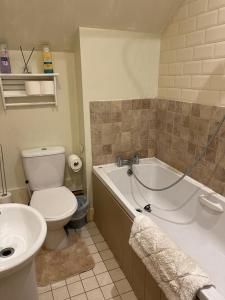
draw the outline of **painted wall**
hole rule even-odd
[[[160,65],[159,88],[159,97],[165,99],[169,99],[200,103],[211,105],[225,106],[225,10],[225,1],[219,0],[186,0],[171,21],[162,36],[161,45]]]
[[[90,118],[89,101],[114,100],[141,99],[148,98],[153,98],[157,96],[158,86],[158,70],[160,46],[160,37],[149,34],[121,31],[107,30],[84,28],[80,28],[79,33],[79,43],[81,64],[82,86],[83,111],[84,119],[84,133],[85,155],[87,193],[91,198],[91,170],[92,166],[91,153]]]
[[[74,53],[53,52],[54,70],[60,74],[59,79],[58,100],[59,104],[57,108],[49,106],[50,107],[14,108],[4,111],[2,105],[0,105],[0,142],[3,146],[5,154],[6,166],[6,174],[9,189],[14,191],[14,201],[19,202],[25,202],[26,195],[24,192],[24,175],[20,153],[21,149],[40,146],[61,145],[65,146],[67,153],[75,152],[79,154],[79,133],[78,126],[79,126],[78,117],[76,87],[76,81],[74,69]],[[21,55],[19,51],[11,51],[10,55],[13,73],[21,73],[23,67]],[[66,178],[67,184],[72,186],[72,188],[79,189],[81,186],[81,174],[72,174],[67,170]],[[42,58],[40,52],[35,52],[32,61],[32,73],[43,72],[42,67]]]

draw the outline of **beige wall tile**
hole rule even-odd
[[[202,45],[204,46],[199,46],[194,48],[194,53],[193,58],[196,59],[202,59],[213,58],[214,52],[214,45]]]
[[[189,8],[189,14],[190,16],[194,16],[204,12],[206,11],[208,2],[207,0],[197,0],[190,3]]]
[[[196,17],[191,17],[193,18],[189,18],[181,22],[180,21],[180,26],[179,30],[181,34],[192,32],[196,30],[196,24],[197,20]]]
[[[225,58],[225,0],[193,0],[189,1],[185,0],[182,4],[166,30],[167,34],[162,34],[162,45],[165,45],[161,49],[160,63],[167,65],[162,67],[159,76],[159,88],[158,95],[160,98],[178,100],[191,102],[196,101],[203,104],[212,105],[222,105],[218,96],[223,90],[224,79],[222,75],[225,75],[224,62],[221,58]],[[193,77],[190,86],[190,80],[186,76],[203,75],[202,77]],[[222,77],[213,77],[209,79],[204,75],[212,76],[217,75]],[[179,33],[176,27],[179,25]],[[216,97],[211,100],[210,97]],[[175,50],[171,50],[172,46]],[[174,80],[172,76],[176,76]]]
[[[191,76],[177,76],[175,79],[175,86],[179,88],[190,88],[191,86]]]
[[[213,9],[225,6],[225,0],[209,0],[209,4],[208,5],[209,9]]]
[[[186,74],[201,74],[202,70],[202,62],[200,61],[193,61],[195,62],[190,62],[184,63],[183,69],[183,73]]]
[[[176,55],[176,60],[177,62],[188,61],[192,60],[193,54],[193,48],[183,48],[185,49],[181,49],[177,50]]]
[[[202,75],[198,75],[200,76],[192,76],[192,80],[191,87],[194,89],[200,90],[203,89],[210,89],[210,76],[204,75],[206,76]]]
[[[225,42],[221,42],[223,43],[217,43],[215,46],[215,58],[222,57],[224,57],[225,59]]]
[[[186,45],[189,46],[193,46],[200,45],[204,43],[205,33],[204,31],[197,31],[192,33],[191,33],[187,35],[186,40]]]
[[[218,10],[213,11],[209,12],[202,14],[197,17],[197,28],[199,29],[208,28],[216,25],[217,24],[218,14]]]
[[[225,40],[225,25],[221,25],[219,26],[213,27],[206,30],[205,41],[210,43],[213,42],[217,42]]]
[[[218,23],[220,24],[224,24],[225,22],[225,8],[222,8],[220,9],[219,10]]]
[[[172,63],[174,64],[169,64],[168,67],[168,71],[167,75],[181,75],[183,71],[183,64],[181,63]]]
[[[202,62],[202,73],[205,74],[210,74],[223,75],[225,70],[225,59],[209,59],[211,60],[206,60]]]

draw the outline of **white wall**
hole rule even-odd
[[[84,28],[80,28],[79,33],[80,39],[79,41],[81,65],[83,106],[85,138],[86,181],[88,194],[91,198],[91,170],[92,166],[91,153],[90,118],[89,105],[89,101],[113,100],[153,98],[157,96],[158,84],[158,71],[160,47],[160,37],[149,34],[120,31]]]
[[[24,187],[24,175],[20,153],[21,149],[33,147],[53,145],[62,145],[66,147],[67,154],[74,151],[79,154],[79,132],[78,128],[79,124],[78,119],[77,103],[75,70],[74,63],[74,53],[53,52],[54,70],[59,73],[59,81],[58,100],[59,104],[57,108],[53,107],[11,108],[5,112],[0,104],[0,142],[3,146],[5,154],[5,160],[7,181],[9,189],[15,190],[19,189],[14,198],[14,201],[21,202],[25,201],[25,197],[24,193],[20,193],[20,189]],[[21,73],[23,64],[21,55],[19,51],[10,51],[10,55],[13,73]],[[42,58],[40,52],[35,52],[32,61],[32,72],[43,72],[42,65]],[[67,179],[73,183],[73,188],[81,188],[81,174],[73,175],[67,171]]]

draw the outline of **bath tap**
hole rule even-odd
[[[116,163],[118,167],[121,167],[126,165],[131,166],[134,164],[139,164],[139,156],[140,155],[136,154],[130,159],[126,159],[128,160],[123,159],[122,156],[118,156],[116,159]]]

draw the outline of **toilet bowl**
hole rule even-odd
[[[78,205],[75,197],[73,193],[69,189],[64,186],[60,187],[52,188],[33,192],[30,204],[33,208],[37,209],[44,217],[46,221],[47,225],[47,234],[45,242],[45,247],[48,249],[60,249],[65,248],[68,244],[68,239],[64,227],[69,221],[76,210]]]
[[[22,153],[23,164],[25,173],[32,195],[30,205],[41,213],[47,222],[47,235],[45,243],[45,247],[48,249],[61,249],[67,246],[68,242],[67,236],[64,227],[69,221],[76,210],[78,205],[77,200],[73,193],[67,188],[63,186],[65,165],[65,151],[64,147],[60,146],[58,147],[47,147],[23,150]]]

